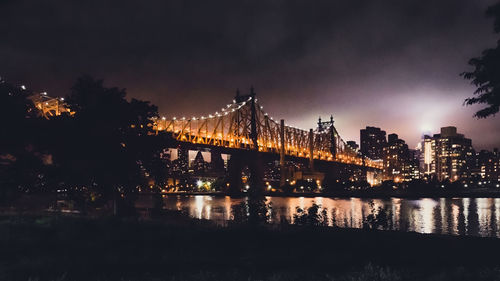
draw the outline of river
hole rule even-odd
[[[330,225],[359,228],[363,226],[363,221],[372,211],[372,206],[376,208],[382,207],[392,211],[392,221],[394,228],[407,231],[413,231],[421,233],[430,233],[460,235],[467,235],[491,237],[500,237],[500,198],[441,198],[403,199],[399,198],[379,199],[309,197],[266,197],[267,204],[271,204],[271,222],[280,222],[283,218],[293,223],[293,217],[297,207],[304,209],[315,203],[326,209],[329,217]],[[226,196],[194,195],[166,195],[164,199],[164,208],[174,210],[182,210],[194,218],[211,220],[223,226],[231,217],[231,207],[240,203],[247,198],[233,198]]]

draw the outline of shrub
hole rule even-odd
[[[326,209],[321,209],[321,206],[313,203],[313,205],[306,210],[308,211],[302,209],[298,207],[296,208],[296,212],[293,217],[294,217],[294,224],[298,225],[309,226],[328,226],[328,221],[329,223],[327,211]]]

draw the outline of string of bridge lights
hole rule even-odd
[[[221,110],[222,114],[217,111],[213,114],[209,114],[206,116],[196,117],[194,116],[189,119],[185,117],[180,118],[180,120],[187,121],[195,121],[200,120],[211,119],[217,117],[221,117],[226,116],[230,113],[234,112],[244,106],[247,102],[251,100],[251,97],[245,101],[238,103],[237,104],[235,99],[232,104],[227,104],[226,107],[221,108]],[[174,121],[179,120],[174,116],[169,120]],[[162,120],[166,120],[166,117],[162,117]]]
[[[169,120],[173,121],[181,120],[184,121],[196,121],[210,119],[218,117],[223,117],[240,109],[253,99],[250,97],[245,101],[241,101],[243,102],[237,103],[235,99],[231,104],[227,104],[226,107],[222,107],[221,112],[216,111],[216,112],[207,116],[196,117],[194,116],[190,118],[182,117],[180,119],[174,116]],[[274,118],[264,111],[262,105],[258,104],[258,100],[256,97],[255,101],[258,108],[270,121],[276,125],[280,125]],[[296,130],[300,130],[304,132],[308,132],[308,130],[291,125],[285,124],[285,126]],[[167,117],[162,117],[161,120],[167,120]],[[316,134],[320,134],[322,133],[314,132]]]
[[[54,97],[50,97],[46,91],[45,91],[37,93],[39,94],[39,95],[50,99],[57,100],[64,102],[65,100],[65,98],[63,97],[58,97],[60,98]],[[26,91],[28,88],[23,84],[19,86],[20,89],[24,91]],[[46,102],[45,104],[47,104]]]

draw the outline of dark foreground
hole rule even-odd
[[[91,219],[60,217],[3,217],[0,222],[0,279],[5,280],[218,280],[478,280],[500,280],[500,269],[498,258],[500,251],[500,239],[491,238],[459,237],[406,233],[312,227],[283,226],[263,227],[233,226],[225,228],[217,227],[207,222],[187,219],[181,216],[174,215],[166,220],[144,222],[120,219]]]

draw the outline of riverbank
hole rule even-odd
[[[455,280],[459,277],[469,276],[475,278],[462,280],[492,280],[478,278],[495,277],[499,274],[496,255],[500,250],[500,239],[492,238],[462,237],[411,233],[374,231],[320,227],[301,227],[289,225],[254,227],[238,225],[219,227],[207,221],[191,219],[176,213],[161,220],[144,221],[112,218],[91,219],[64,216],[42,217],[0,217],[0,278],[23,280],[38,278],[44,280],[100,280],[330,280],[353,280],[347,279],[357,275],[359,280],[425,280],[437,275],[439,280]],[[372,275],[383,276],[377,279]]]
[[[416,192],[412,192],[397,190],[391,191],[369,190],[335,191],[337,192],[312,192],[292,193],[270,192],[265,192],[264,196],[281,197],[306,197],[310,198],[314,197],[337,198],[371,198],[376,199],[399,198],[459,198],[463,197],[470,198],[500,198],[500,188],[494,189],[488,189],[467,189],[450,191]],[[205,195],[222,197],[226,196],[237,197],[244,197],[248,194],[246,193],[231,194],[222,192],[169,192],[162,195]]]

